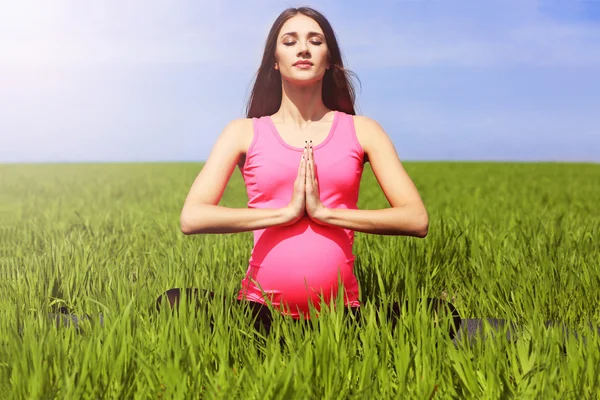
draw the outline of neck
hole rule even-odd
[[[312,85],[300,86],[291,84],[282,79],[282,101],[279,110],[274,114],[278,120],[285,124],[293,124],[303,128],[312,122],[321,120],[330,110],[324,104],[322,100],[322,79]]]

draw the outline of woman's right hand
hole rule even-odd
[[[289,220],[285,225],[290,225],[303,218],[306,212],[305,192],[306,172],[307,152],[306,145],[305,147],[299,164],[297,178],[294,182],[292,198],[290,202],[286,208],[289,213]]]

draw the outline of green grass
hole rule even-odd
[[[176,316],[148,313],[158,295],[171,287],[204,287],[234,301],[252,249],[252,233],[184,236],[179,229],[179,214],[189,187],[202,166],[198,164],[128,164],[0,165],[0,388],[3,398],[275,398],[287,399],[400,398],[596,398],[600,388],[600,339],[590,331],[586,343],[565,337],[559,328],[543,329],[544,320],[562,321],[583,332],[587,323],[600,324],[600,212],[600,164],[443,163],[405,163],[406,168],[421,193],[430,215],[430,231],[426,239],[355,234],[356,273],[361,285],[364,325],[345,324],[341,313],[324,311],[313,329],[305,331],[285,318],[275,318],[272,334],[265,339],[254,334],[249,315],[213,302],[206,316],[195,317],[186,307]],[[498,317],[518,322],[523,328],[517,341],[507,341],[500,334],[489,340],[455,346],[428,318],[416,299],[439,296],[446,292],[464,318]],[[92,321],[82,321],[80,330],[55,326],[45,317],[51,305],[71,307],[78,314],[105,315],[104,327]],[[359,208],[378,209],[388,205],[367,163],[361,187]],[[398,300],[409,300],[410,307],[393,333],[386,319],[378,317],[377,308]],[[241,176],[236,170],[220,204],[243,208],[247,200]],[[212,316],[216,327],[212,333],[207,319]]]

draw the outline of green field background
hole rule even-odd
[[[284,317],[274,320],[274,333],[265,338],[255,335],[247,315],[231,307],[212,304],[208,316],[195,316],[185,308],[176,316],[150,312],[157,295],[173,287],[201,287],[233,300],[243,278],[252,247],[252,233],[186,236],[180,232],[179,217],[187,192],[203,164],[195,163],[0,165],[0,290],[0,386],[8,398],[279,398],[284,399],[411,398],[596,398],[600,388],[600,352],[598,335],[588,330],[585,341],[565,336],[559,328],[544,329],[544,321],[560,321],[583,333],[589,323],[600,325],[600,165],[555,163],[405,162],[404,166],[416,185],[431,217],[426,239],[356,233],[354,249],[365,323],[362,327],[344,324],[342,313],[325,312],[312,330],[304,331]],[[514,321],[524,328],[517,341],[507,341],[501,333],[488,340],[457,346],[430,322],[417,299],[440,296],[445,292],[464,318],[496,317]],[[358,206],[363,210],[390,207],[367,163],[363,176]],[[90,314],[91,320],[82,322],[80,328],[56,327],[46,314],[55,306],[67,306],[77,315]],[[246,207],[247,198],[241,174],[236,169],[220,204],[232,207]],[[398,299],[414,305],[394,331],[377,310]],[[207,320],[212,316],[216,322],[212,332]],[[94,321],[102,313],[104,326]]]

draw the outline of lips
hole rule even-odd
[[[292,65],[295,65],[293,66],[302,65],[311,65],[312,67],[313,63],[312,62],[306,61],[298,61]]]

